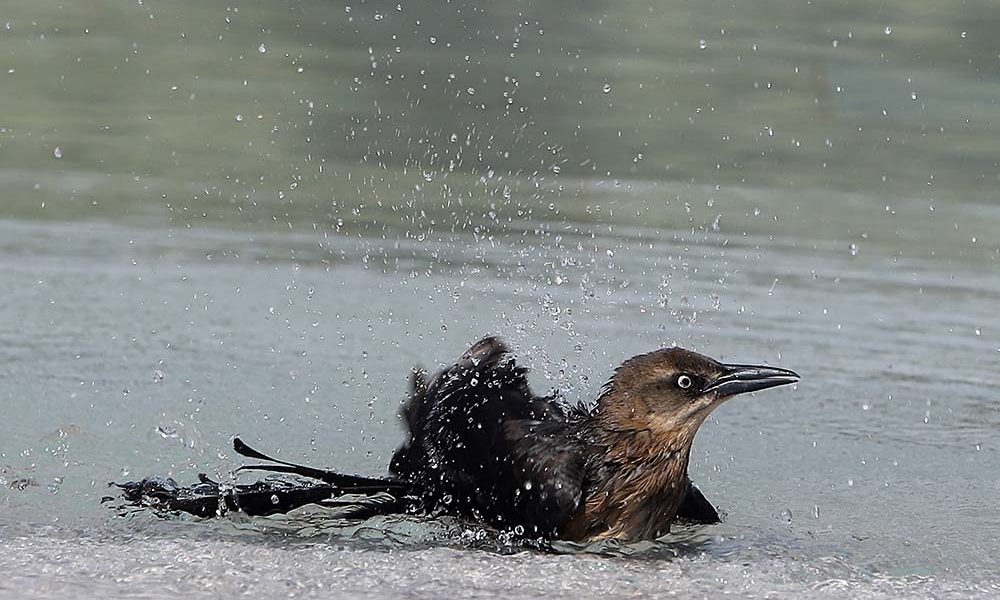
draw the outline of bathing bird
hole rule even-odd
[[[127,502],[171,511],[183,511],[206,517],[234,509],[257,515],[286,512],[310,502],[335,508],[338,518],[361,518],[390,513],[451,514],[530,538],[563,539],[586,543],[612,538],[627,541],[656,539],[668,533],[677,518],[703,523],[719,522],[718,512],[689,479],[688,466],[695,434],[714,409],[734,396],[798,382],[799,376],[793,371],[768,366],[724,363],[686,349],[672,346],[629,358],[616,369],[592,406],[572,406],[553,394],[541,397],[530,390],[526,368],[519,366],[506,342],[489,336],[473,345],[458,360],[431,376],[418,370],[411,376],[411,393],[400,412],[408,435],[391,459],[387,478],[362,477],[280,461],[255,450],[236,437],[233,448],[243,456],[275,463],[246,465],[237,469],[293,474],[307,479],[290,482],[266,479],[250,485],[224,486],[202,475],[198,484],[182,488],[171,479],[155,477],[120,485]]]

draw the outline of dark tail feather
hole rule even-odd
[[[238,437],[233,440],[234,450],[239,454],[246,457],[273,462],[281,466],[257,465],[251,465],[240,467],[236,471],[249,470],[257,470],[295,474],[319,480],[341,489],[343,493],[405,492],[412,491],[413,487],[409,482],[388,479],[370,478],[341,474],[333,471],[314,468],[287,462],[268,456],[249,446]]]
[[[121,484],[114,483],[110,484],[119,488],[127,505],[150,508],[173,512],[184,512],[201,517],[212,517],[231,511],[241,510],[249,515],[267,515],[287,512],[304,505],[328,500],[339,493],[334,487],[324,484],[303,486],[285,483],[263,481],[248,485],[240,485],[225,487],[203,475],[199,475],[200,483],[185,487],[179,485],[171,478],[149,477],[140,481]]]
[[[140,481],[114,485],[121,489],[126,504],[175,512],[186,512],[203,518],[238,510],[250,515],[267,515],[287,512],[308,504],[318,504],[339,509],[337,516],[342,518],[363,519],[374,515],[408,511],[419,504],[416,486],[403,480],[369,478],[342,474],[277,460],[250,447],[236,437],[233,444],[235,451],[243,456],[278,463],[274,465],[249,465],[241,467],[236,471],[250,470],[299,475],[324,482],[320,484],[267,479],[250,484],[224,485],[203,474],[199,475],[199,483],[184,488],[170,478],[150,477]],[[333,499],[347,495],[366,496],[353,501],[339,501]]]
[[[324,484],[315,486],[287,489],[268,489],[264,487],[250,491],[237,492],[227,497],[227,501],[233,499],[231,503],[227,502],[229,510],[239,510],[249,515],[258,516],[285,513],[308,504],[318,503],[329,498],[337,492]]]
[[[338,509],[336,517],[347,519],[363,519],[379,514],[406,512],[419,505],[419,499],[412,495],[393,495],[384,487],[347,490],[326,484],[305,485],[279,480],[265,480],[246,485],[223,486],[205,476],[199,476],[200,483],[183,487],[170,478],[150,477],[138,482],[110,484],[120,489],[126,505],[172,512],[184,512],[201,517],[214,517],[233,511],[241,511],[252,516],[263,516],[280,513],[285,513],[308,504],[315,504]],[[352,500],[336,500],[340,496],[357,494],[362,497]]]
[[[410,483],[385,479],[373,479],[343,475],[334,472],[320,471],[327,474],[323,478],[303,472],[301,467],[289,465],[246,465],[238,468],[234,471],[261,471],[294,474],[323,480],[337,493],[333,495],[356,494],[369,494],[397,492],[408,492],[411,488]],[[315,471],[317,470],[305,468],[306,470]]]

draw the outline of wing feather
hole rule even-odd
[[[574,452],[572,439],[558,432],[569,428],[564,409],[550,397],[537,396],[531,391],[526,378],[527,370],[517,365],[505,343],[491,336],[475,344],[457,361],[428,380],[423,374],[414,377],[413,393],[402,411],[410,436],[394,455],[389,468],[393,476],[416,483],[423,490],[425,504],[477,517],[497,526],[510,529],[520,525],[535,531],[549,531],[564,518],[567,508],[577,502],[583,469]]]

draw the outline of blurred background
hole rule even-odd
[[[569,401],[591,401],[613,368],[628,356],[676,343],[722,359],[783,365],[805,376],[800,386],[725,405],[700,433],[690,469],[696,482],[730,517],[724,525],[695,532],[696,558],[642,567],[546,557],[512,563],[436,549],[414,554],[441,569],[441,587],[419,587],[418,560],[379,563],[381,554],[321,547],[348,575],[302,578],[297,594],[326,589],[442,594],[472,577],[485,597],[521,593],[623,594],[603,568],[626,570],[637,589],[698,593],[969,596],[997,593],[995,558],[1000,530],[999,276],[1000,9],[990,1],[549,2],[107,1],[9,4],[0,14],[0,474],[0,563],[15,575],[0,590],[119,592],[123,579],[193,593],[211,581],[223,595],[285,592],[244,564],[224,568],[190,559],[188,585],[170,579],[185,546],[164,552],[160,539],[206,532],[218,555],[243,556],[248,545],[293,580],[303,557],[250,525],[231,541],[226,525],[117,518],[98,504],[107,482],[160,474],[191,482],[199,471],[222,476],[239,463],[229,444],[236,434],[283,458],[379,475],[403,435],[395,418],[412,365],[436,368],[486,333],[509,338],[539,392],[558,387]],[[414,578],[379,579],[380,570],[411,569]],[[550,560],[568,573],[562,584],[547,577]],[[55,552],[66,570],[38,572]]]

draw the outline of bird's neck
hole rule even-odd
[[[592,419],[592,424],[610,444],[634,447],[633,452],[647,452],[651,455],[668,450],[681,451],[689,450],[697,431],[710,411],[685,414],[664,411],[655,401],[612,389],[600,397]]]

